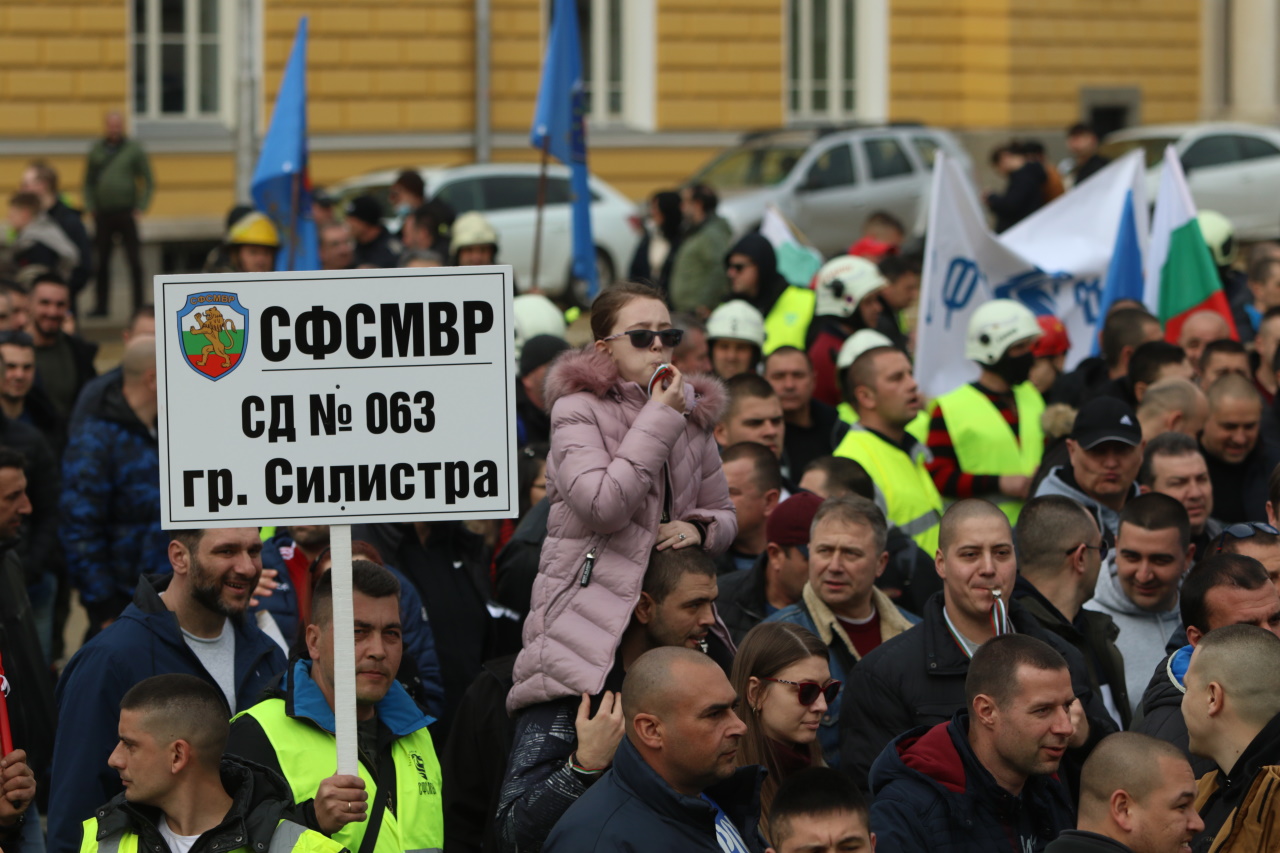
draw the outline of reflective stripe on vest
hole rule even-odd
[[[835,451],[835,455],[852,459],[861,465],[885,497],[888,520],[912,537],[927,555],[933,556],[937,551],[938,526],[943,508],[943,501],[925,465],[929,458],[927,450],[918,444],[911,455],[864,428],[856,427],[849,431]]]
[[[778,298],[764,321],[766,336],[762,354],[767,355],[779,347],[789,345],[806,351],[806,336],[814,314],[816,296],[814,292],[806,288],[788,286]]]
[[[399,853],[412,850],[435,850],[443,847],[443,826],[440,767],[429,732],[425,727],[393,741],[391,747],[396,773],[396,814],[389,808],[384,810],[377,841],[373,849],[377,853]],[[287,717],[283,698],[271,698],[261,702],[236,717],[247,715],[257,720],[274,749],[283,774],[292,790],[295,804],[314,798],[321,782],[334,772],[335,737],[310,723]],[[367,822],[354,822],[345,826],[331,837],[351,851],[359,851]],[[378,794],[377,786],[362,760],[358,767],[371,803]]]
[[[339,853],[344,848],[342,844],[292,821],[279,820],[266,853]],[[91,818],[83,823],[84,836],[80,853],[137,853],[139,846],[139,836],[129,831],[111,835],[100,842],[96,840],[98,826],[96,818]],[[237,850],[248,850],[248,846],[241,848],[234,848],[226,853],[233,853]]]
[[[981,391],[972,385],[964,385],[939,398],[937,402],[941,409],[956,455],[959,468],[963,473],[979,475],[1034,475],[1043,458],[1044,436],[1041,421],[1045,406],[1042,396],[1030,382],[1025,382],[1012,389],[1018,412],[1019,432],[1016,439],[1010,426],[993,402]],[[1012,499],[996,498],[1012,524],[1016,521],[1023,502]]]

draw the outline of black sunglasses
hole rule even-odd
[[[655,331],[647,329],[628,330],[602,339],[605,343],[625,336],[629,337],[633,346],[639,349],[646,349],[650,347],[656,337],[660,340],[664,348],[673,348],[679,345],[682,340],[684,331],[680,329],[667,329],[660,331]]]
[[[1280,530],[1270,524],[1262,522],[1244,522],[1231,525],[1224,529],[1218,540],[1216,548],[1218,552],[1222,550],[1228,536],[1234,539],[1243,539],[1250,538],[1260,532],[1280,537]]]
[[[1109,553],[1109,547],[1105,539],[1097,546],[1091,545],[1087,543],[1083,543],[1063,552],[1068,555],[1073,554],[1082,546],[1087,549],[1095,550],[1099,551],[1099,556],[1100,560],[1105,560]]]
[[[823,685],[813,682],[797,682],[768,677],[765,677],[761,680],[794,686],[798,688],[798,698],[801,705],[809,706],[815,703],[820,695],[824,697],[829,705],[833,703],[839,694],[843,682],[832,680]]]

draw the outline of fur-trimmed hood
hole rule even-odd
[[[634,383],[627,383],[619,377],[615,363],[608,355],[589,346],[579,349],[566,351],[556,358],[548,372],[545,383],[545,405],[549,412],[558,399],[574,393],[587,392],[602,398],[611,393],[621,396],[628,385],[638,388]],[[727,393],[721,381],[708,374],[686,375],[686,412],[691,421],[701,429],[709,430],[718,422],[727,404]]]

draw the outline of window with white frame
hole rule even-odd
[[[587,101],[587,114],[593,126],[622,125],[642,129],[654,129],[654,72],[655,40],[654,30],[655,0],[575,0]],[[555,0],[543,0],[549,34]]]
[[[887,94],[887,0],[787,0],[787,66],[786,111],[791,120],[883,119]]]
[[[217,118],[223,114],[224,104],[230,93],[226,90],[228,37],[226,33],[229,22],[224,0],[132,0],[132,104],[135,117],[143,119],[184,119]]]

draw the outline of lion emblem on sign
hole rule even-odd
[[[236,368],[244,356],[249,312],[239,303],[237,294],[214,292],[188,295],[178,315],[180,341],[188,363],[197,373],[216,381]]]

